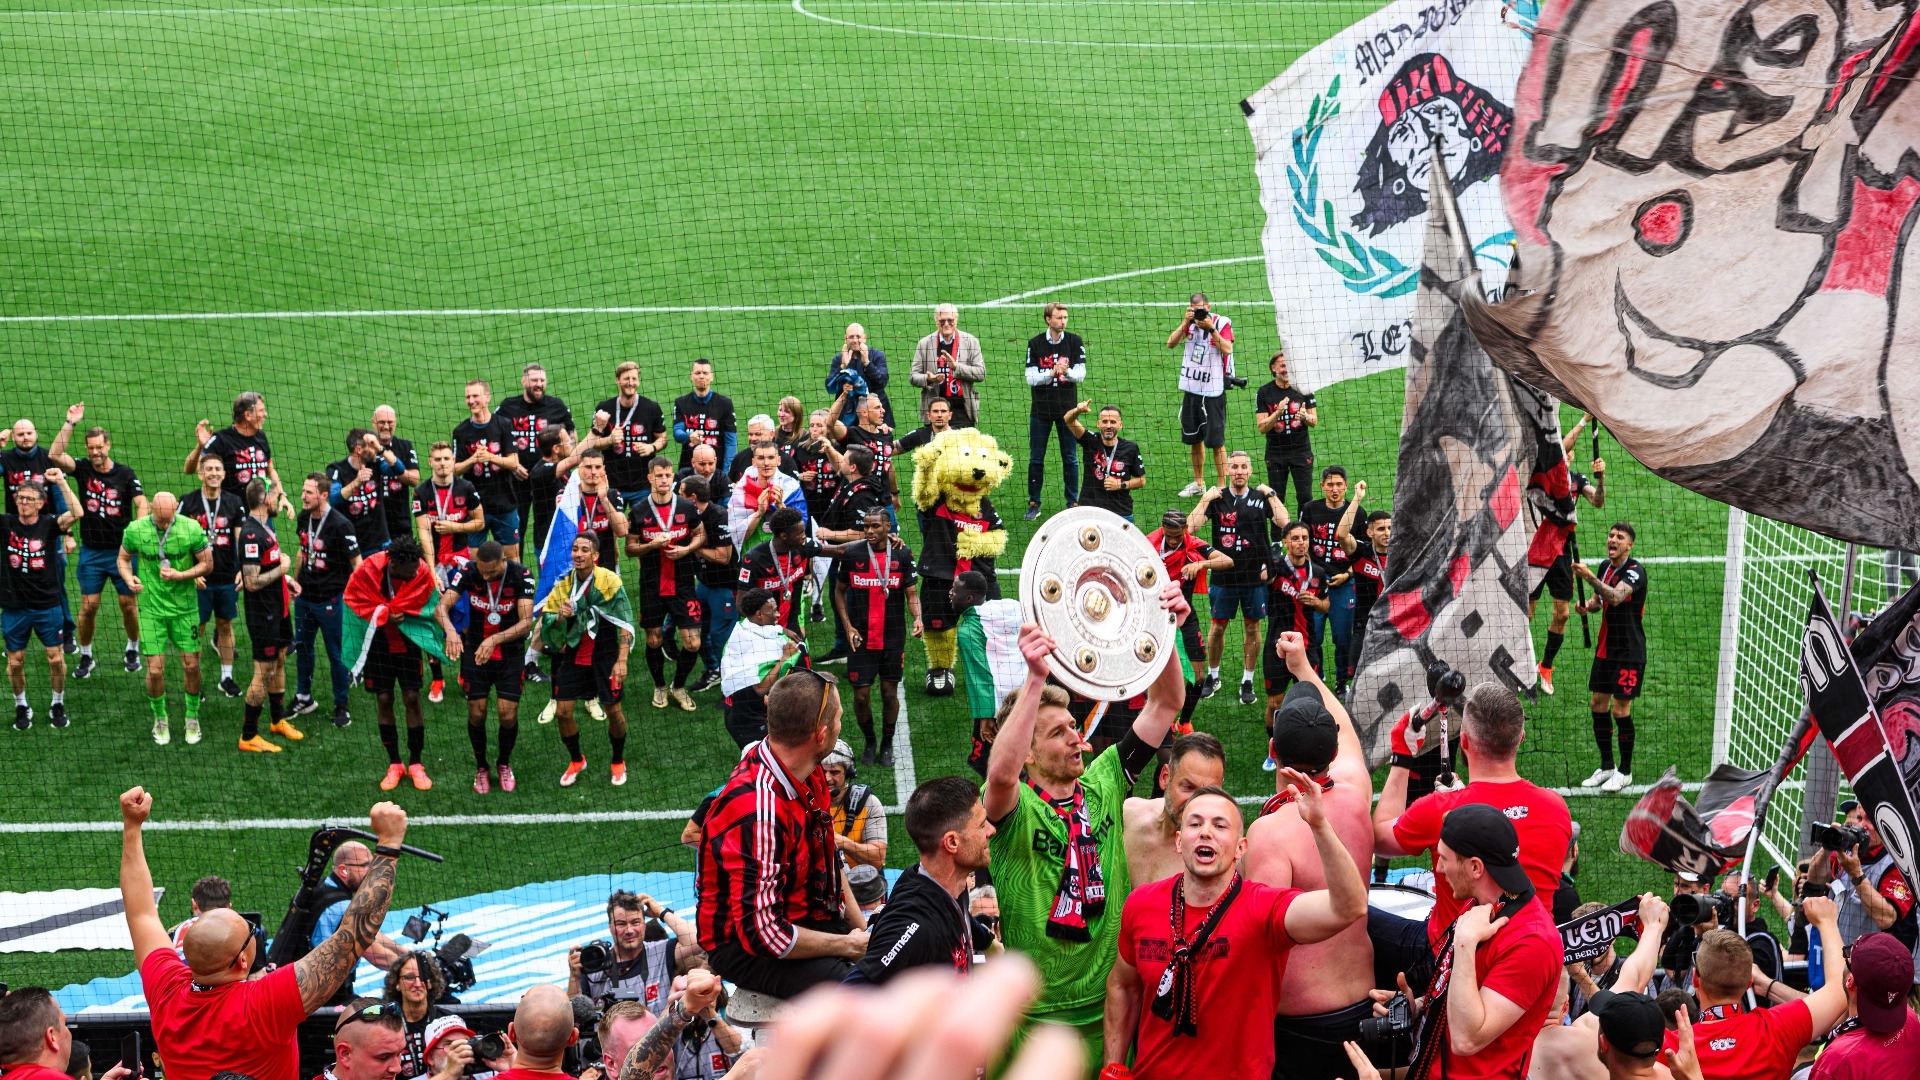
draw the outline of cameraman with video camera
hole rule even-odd
[[[1213,449],[1216,486],[1226,486],[1226,416],[1224,396],[1229,386],[1244,390],[1248,380],[1233,375],[1232,351],[1234,342],[1232,324],[1225,315],[1211,313],[1205,293],[1194,293],[1182,322],[1169,336],[1166,347],[1171,349],[1185,345],[1178,384],[1183,396],[1181,415],[1182,442],[1189,446],[1193,481],[1179,493],[1181,497],[1198,497],[1206,487],[1203,478],[1204,446]]]
[[[599,940],[569,950],[567,996],[584,995],[602,1005],[616,1000],[638,1000],[657,1016],[664,1010],[677,963],[700,951],[695,928],[671,908],[647,895],[618,889],[609,896],[607,908],[610,940]],[[650,940],[645,937],[649,919],[661,921],[674,936]]]
[[[1916,943],[1916,917],[1914,893],[1861,803],[1849,799],[1838,806],[1843,816],[1842,825],[1814,825],[1811,830],[1813,842],[1830,854],[1827,859],[1814,858],[1809,868],[1808,887],[1813,894],[1844,878],[1845,884],[1833,893],[1839,907],[1838,924],[1841,941],[1827,944],[1828,949],[1847,945],[1876,930],[1890,932],[1911,949]]]

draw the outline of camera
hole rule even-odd
[[[1198,323],[1210,317],[1210,310],[1204,306],[1196,306],[1190,310],[1190,318],[1194,323]]]
[[[1715,891],[1708,893],[1680,893],[1675,895],[1670,905],[1674,925],[1690,926],[1711,918],[1722,920],[1733,915],[1733,898],[1725,893]]]
[[[1810,836],[1814,843],[1827,850],[1837,852],[1858,851],[1869,845],[1872,840],[1864,828],[1852,825],[1817,824],[1810,826]]]
[[[1225,377],[1225,384],[1227,388],[1237,390],[1246,389],[1249,385],[1249,378],[1230,374]]]
[[[474,1075],[493,1072],[493,1067],[488,1062],[505,1057],[507,1050],[506,1040],[503,1033],[496,1032],[469,1038],[468,1043],[473,1055],[473,1060],[466,1068],[466,1075]]]
[[[583,974],[593,974],[603,972],[612,968],[615,962],[614,945],[610,940],[598,940],[582,945],[580,953],[580,967]]]
[[[1386,1042],[1411,1032],[1414,1026],[1414,1020],[1411,1004],[1405,994],[1396,994],[1385,1003],[1386,1013],[1382,1016],[1364,1018],[1357,1023],[1360,1039],[1371,1042]]]

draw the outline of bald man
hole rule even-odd
[[[369,824],[378,841],[370,865],[338,929],[329,939],[300,959],[251,981],[248,976],[261,943],[247,922],[230,908],[209,910],[189,927],[178,954],[159,917],[141,832],[155,805],[152,796],[137,786],[120,796],[123,830],[119,880],[127,922],[149,1010],[156,1049],[168,1066],[168,1080],[207,1080],[220,1071],[240,1072],[259,1080],[300,1080],[296,1030],[308,1013],[333,999],[364,951],[374,942],[392,897],[396,860],[406,829],[406,813],[386,801],[371,807]]]
[[[829,395],[845,396],[846,400],[841,414],[833,419],[850,428],[856,423],[856,411],[861,399],[870,394],[878,397],[882,403],[884,424],[893,426],[893,414],[885,389],[888,379],[888,369],[884,352],[869,346],[864,326],[852,322],[845,331],[843,348],[831,358],[826,388]],[[865,391],[842,395],[842,372],[850,372],[864,381]]]
[[[316,949],[337,931],[350,907],[350,901],[366,880],[373,863],[373,853],[359,841],[345,841],[334,850],[332,872],[323,882],[314,901],[320,909],[314,920],[309,945]],[[365,960],[375,966],[385,970],[407,953],[407,949],[382,932],[365,948]]]
[[[674,998],[651,1028],[627,1050],[624,1060],[616,1074],[609,1074],[609,1080],[651,1080],[658,1070],[674,1061],[675,1046],[681,1034],[693,1020],[717,1002],[722,982],[714,973],[703,968],[695,968],[686,977],[684,993]],[[522,1009],[527,1005],[523,998]]]
[[[407,1042],[404,1017],[397,1011],[391,1011],[379,998],[358,998],[346,1005],[336,1019],[333,1038],[336,1060],[321,1073],[322,1080],[395,1080],[402,1068]]]
[[[378,471],[389,536],[394,537],[411,534],[414,527],[411,514],[413,503],[411,490],[420,483],[421,473],[417,453],[412,442],[397,436],[397,414],[391,405],[382,404],[371,413],[370,428],[378,438],[382,451]]]
[[[161,491],[152,497],[150,514],[130,524],[123,534],[117,558],[119,572],[138,602],[141,618],[147,628],[140,644],[146,667],[146,687],[153,719],[153,740],[163,746],[171,740],[165,685],[165,658],[170,647],[179,654],[183,670],[185,697],[185,740],[190,745],[200,742],[201,683],[198,591],[213,567],[213,552],[205,531],[197,521],[178,512],[180,503],[172,493]],[[134,561],[137,556],[146,578],[134,575]]]

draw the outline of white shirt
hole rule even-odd
[[[1198,327],[1191,328],[1185,346],[1179,381],[1179,389],[1205,397],[1217,397],[1225,392],[1226,357],[1215,343],[1216,336],[1224,335],[1227,340],[1232,341],[1231,321],[1225,316],[1217,312],[1212,315],[1216,330],[1209,333]]]

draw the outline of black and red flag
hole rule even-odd
[[[1722,763],[1711,772],[1702,786],[1697,804],[1687,801],[1675,769],[1670,767],[1634,807],[1622,828],[1620,851],[1648,860],[1673,872],[1688,872],[1711,878],[1741,860],[1750,832],[1757,827],[1773,774],[1770,770],[1753,771]]]

